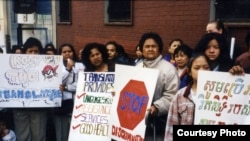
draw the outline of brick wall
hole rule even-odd
[[[160,34],[164,42],[164,47],[163,54],[167,54],[167,48],[170,41],[175,38],[180,38],[187,44],[193,48],[204,32],[206,25],[209,20],[210,2],[209,0],[156,0],[152,1],[140,0],[135,0],[133,3],[133,26],[104,25],[104,1],[88,0],[90,1],[76,1],[72,0],[72,23],[69,25],[63,25],[57,24],[57,45],[59,45],[66,42],[74,45],[77,51],[84,47],[85,44],[91,42],[99,42],[104,44],[110,40],[114,40],[123,45],[127,53],[133,57],[135,56],[135,47],[143,33],[150,31],[156,32]],[[245,34],[241,33],[240,37],[242,38]]]

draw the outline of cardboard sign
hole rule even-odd
[[[114,90],[113,87],[115,76],[114,72],[80,72],[78,78],[77,89],[75,97],[75,102],[71,122],[69,137],[69,141],[79,141],[83,140],[98,141],[110,141],[111,139],[108,134],[108,130],[110,120],[111,106],[113,101],[113,97],[110,93]]]
[[[0,54],[1,65],[0,74],[0,81],[1,79],[0,88],[0,107],[15,107],[19,108],[36,107],[56,107],[61,106],[62,95],[59,89],[59,86],[62,82],[62,68],[64,67],[62,61],[62,56],[57,55],[51,56],[53,55],[36,55],[14,54]]]
[[[146,127],[145,120],[147,114],[147,110],[151,105],[158,76],[159,72],[157,69],[153,69],[136,67],[121,65],[116,65],[115,71],[116,69],[115,90],[116,94],[112,105],[111,118],[109,128],[109,134],[113,139],[121,141],[136,140],[140,141],[144,140],[145,132]]]
[[[198,83],[196,96],[197,98],[196,102],[195,117],[195,124],[210,125],[235,125],[250,124],[250,117],[249,119],[250,112],[250,108],[249,103],[250,99],[249,94],[250,96],[250,75],[246,74],[243,76],[234,76],[227,72],[202,71],[198,71]]]

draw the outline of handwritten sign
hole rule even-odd
[[[197,96],[195,114],[195,124],[212,125],[227,125],[250,124],[250,105],[249,107],[250,99],[250,77],[249,73],[244,76],[234,76],[229,73],[225,72],[200,71],[199,71],[198,74],[198,79]]]
[[[73,112],[69,137],[69,141],[79,141],[83,140],[102,141],[110,141],[111,139],[108,134],[109,126],[110,119],[111,107],[113,101],[113,97],[111,94],[113,90],[114,80],[115,80],[115,76],[114,72],[83,72],[79,74],[77,88],[74,107]]]
[[[36,55],[14,54],[1,54],[0,57],[1,62],[0,77],[1,82],[0,85],[0,107],[20,107],[18,108],[25,107],[56,107],[61,106],[61,100],[62,96],[59,90],[59,86],[62,81],[62,69],[63,65],[62,60],[62,56],[57,55],[53,56],[49,55]]]
[[[109,134],[113,139],[121,141],[133,140],[138,141],[144,141],[145,129],[146,129],[145,118],[147,114],[147,109],[150,107],[153,97],[159,72],[157,69],[152,69],[136,67],[123,65],[116,65],[115,70],[116,70],[115,89],[116,94],[115,94],[112,106],[111,113],[111,118],[109,128]]]

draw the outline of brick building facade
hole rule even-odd
[[[175,38],[180,38],[187,44],[192,47],[194,47],[199,39],[205,32],[206,23],[210,20],[210,0],[159,0],[155,1],[137,0],[133,1],[133,25],[108,25],[104,23],[104,5],[104,1],[95,0],[87,1],[80,1],[74,0],[71,2],[72,12],[72,20],[70,24],[57,24],[56,28],[57,41],[57,45],[59,45],[66,42],[71,43],[76,47],[76,50],[80,50],[87,42],[96,42],[105,43],[110,40],[114,40],[123,45],[127,53],[133,57],[135,56],[135,47],[143,33],[150,31],[156,32],[160,34],[164,42],[164,47],[163,54],[167,54],[167,48],[170,41]],[[240,44],[242,49],[245,50],[245,44],[244,39],[246,34],[249,30],[249,26],[231,25],[226,25],[229,31],[236,39]]]

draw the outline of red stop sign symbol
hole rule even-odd
[[[121,91],[120,94],[118,101],[117,111],[119,120],[122,127],[132,130],[143,120],[145,113],[147,109],[147,106],[149,98],[148,95],[147,90],[143,81],[131,80],[130,80]]]

